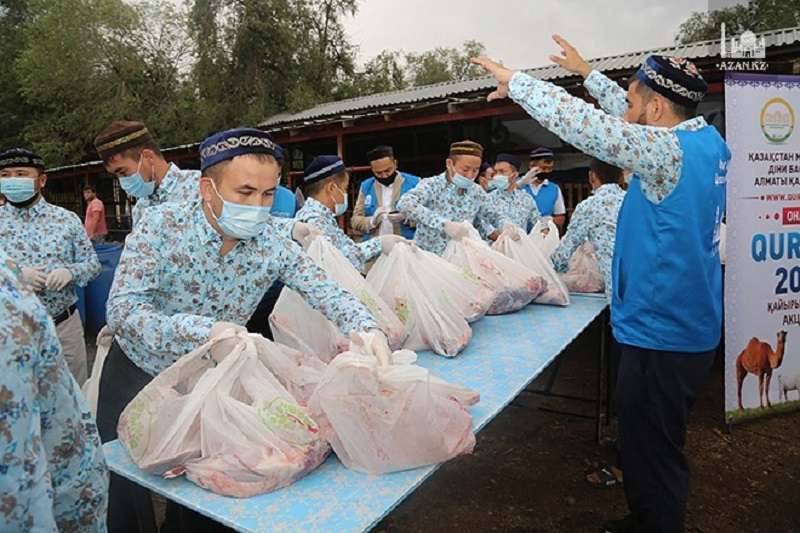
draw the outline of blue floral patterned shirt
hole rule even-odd
[[[509,85],[509,96],[544,127],[581,151],[624,169],[630,169],[641,181],[644,194],[652,203],[660,203],[676,188],[680,177],[684,155],[675,132],[680,129],[697,130],[707,125],[704,117],[696,117],[683,122],[672,128],[648,126],[628,123],[621,118],[627,106],[624,90],[611,80],[597,71],[593,71],[585,81],[585,86],[607,112],[598,109],[581,99],[568,94],[566,90],[551,83],[542,81],[520,72],[514,74]]]
[[[505,223],[512,223],[516,225],[524,231],[527,231],[539,220],[540,216],[537,205],[531,195],[520,189],[514,188],[513,190],[503,189],[496,189],[488,193],[488,201],[491,207],[490,212],[496,213],[500,213],[500,218],[489,222],[497,228],[502,228]]]
[[[551,258],[556,270],[560,272],[567,272],[570,259],[577,249],[587,240],[594,245],[598,259],[598,267],[604,279],[606,295],[610,302],[612,285],[611,268],[615,242],[617,221],[620,208],[624,199],[625,193],[617,184],[606,184],[598,188],[593,195],[578,204],[573,213],[566,233]]]
[[[332,212],[322,203],[312,198],[308,198],[301,209],[295,214],[296,221],[307,223],[317,227],[331,241],[338,250],[342,252],[359,272],[363,272],[367,262],[380,255],[382,248],[380,239],[372,239],[356,244],[339,226]]]
[[[366,308],[350,294],[328,279],[325,273],[295,243],[284,236],[273,218],[262,236],[237,243],[225,256],[219,254],[223,239],[208,222],[199,202],[189,203],[170,203],[152,208],[127,239],[109,296],[107,313],[108,324],[128,357],[145,372],[155,375],[208,340],[212,326],[217,321],[226,321],[242,325],[247,323],[267,289],[277,280],[300,293],[310,305],[324,314],[346,334],[376,328],[377,323]]]
[[[17,532],[27,531],[106,532],[108,473],[95,422],[64,360],[53,322],[41,302],[19,282],[19,270],[4,252],[0,251],[0,457],[0,531]]]
[[[144,213],[148,208],[168,202],[178,202],[193,201],[199,197],[199,181],[202,174],[197,170],[181,170],[173,162],[159,185],[149,197],[138,199],[135,204],[132,211],[132,224],[134,228],[141,219]]]
[[[42,267],[47,274],[58,268],[67,268],[74,278],[66,287],[59,291],[46,289],[36,293],[47,309],[51,316],[55,317],[67,310],[69,306],[76,303],[75,285],[85,286],[101,272],[101,265],[81,221],[76,214],[57,206],[50,204],[42,197],[34,204],[26,208],[17,208],[10,204],[0,207],[0,249],[5,250],[12,260],[21,267]]]
[[[443,253],[449,241],[444,231],[444,224],[449,221],[454,222],[469,222],[477,228],[483,238],[487,238],[496,228],[490,221],[502,218],[500,213],[495,212],[489,202],[487,193],[478,185],[474,183],[468,190],[463,190],[448,181],[446,175],[443,173],[438,176],[422,179],[419,185],[401,197],[397,204],[397,209],[417,224],[414,241],[423,249],[439,255]]]

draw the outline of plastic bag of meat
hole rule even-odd
[[[477,231],[473,228],[469,236],[460,240],[450,240],[442,258],[467,271],[493,289],[496,293],[496,298],[486,314],[493,315],[514,312],[528,305],[544,291],[545,285],[541,276],[519,263],[490,248],[480,237]]]
[[[119,437],[136,464],[146,472],[172,477],[184,474],[193,482],[211,491],[228,496],[247,497],[277,489],[289,485],[321,464],[330,449],[320,437],[319,427],[263,362],[261,352],[277,350],[271,357],[279,359],[288,355],[269,341],[260,338],[256,348],[255,336],[227,332],[180,359],[150,382],[123,411],[119,424]],[[288,373],[283,379],[292,383],[300,381],[299,374]],[[212,349],[225,347],[225,354],[212,355]]]
[[[557,248],[560,242],[559,232],[557,226],[550,217],[541,217],[531,230],[529,235],[533,241],[544,255],[548,258],[552,255]]]
[[[373,355],[347,352],[336,358],[328,367],[310,402],[311,412],[320,427],[322,436],[330,443],[341,462],[348,468],[372,474],[381,474],[439,463],[472,451],[475,443],[471,416],[465,408],[478,402],[479,393],[438,380],[427,370],[415,364],[417,354],[404,350],[393,354],[390,362],[382,362]]]
[[[282,291],[270,316],[270,325],[276,341],[303,352],[316,354],[323,361],[328,362],[349,346],[349,340],[321,313],[315,310],[297,293],[286,287]],[[385,332],[390,345],[394,349],[401,348],[408,334],[402,322],[387,304],[343,255],[325,237],[320,235],[311,240],[307,248],[307,253],[331,278],[361,301],[376,319],[381,329]]]
[[[403,346],[407,349],[417,351],[432,349],[435,353],[448,357],[455,357],[471,340],[472,331],[464,315],[482,316],[488,308],[494,295],[480,284],[464,276],[460,270],[441,259],[420,249],[411,243],[396,244],[389,255],[383,255],[375,262],[366,279],[378,292],[383,300],[391,304],[395,313],[405,325],[409,334]]]
[[[605,285],[604,278],[599,269],[595,248],[591,242],[586,241],[578,248],[570,259],[568,271],[561,276],[568,289],[572,292],[581,293],[598,293],[603,292]]]
[[[545,285],[544,292],[535,299],[533,303],[564,306],[569,305],[569,294],[568,289],[554,269],[550,260],[545,257],[539,248],[529,236],[522,233],[519,240],[514,240],[509,236],[502,233],[492,246],[493,249],[525,266],[543,278]]]

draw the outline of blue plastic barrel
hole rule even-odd
[[[95,244],[95,249],[102,267],[100,274],[86,287],[86,329],[92,334],[96,334],[106,323],[106,304],[115,272],[122,250],[122,245],[118,243]]]

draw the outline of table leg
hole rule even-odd
[[[607,313],[605,310],[600,316],[598,323],[600,330],[599,354],[597,368],[597,384],[596,407],[595,419],[596,423],[595,434],[597,443],[602,444],[605,438],[610,415],[610,373],[611,373],[607,343],[608,343],[607,326]]]

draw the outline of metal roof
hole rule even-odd
[[[491,90],[495,85],[492,77],[485,77],[464,81],[455,81],[410,88],[405,90],[381,93],[322,104],[298,113],[283,113],[274,115],[258,125],[268,129],[277,129],[291,125],[303,126],[305,122],[314,122],[320,119],[338,117],[346,120],[348,113],[361,112],[434,100],[440,100],[467,94]],[[637,68],[647,56],[655,53],[681,56],[693,59],[699,59],[720,56],[720,39],[712,40],[660,48],[592,59],[588,61],[595,69],[608,72]],[[766,48],[774,48],[800,42],[800,26],[760,33],[765,39]],[[575,77],[575,75],[555,65],[541,66],[523,71],[541,80],[554,80]]]

